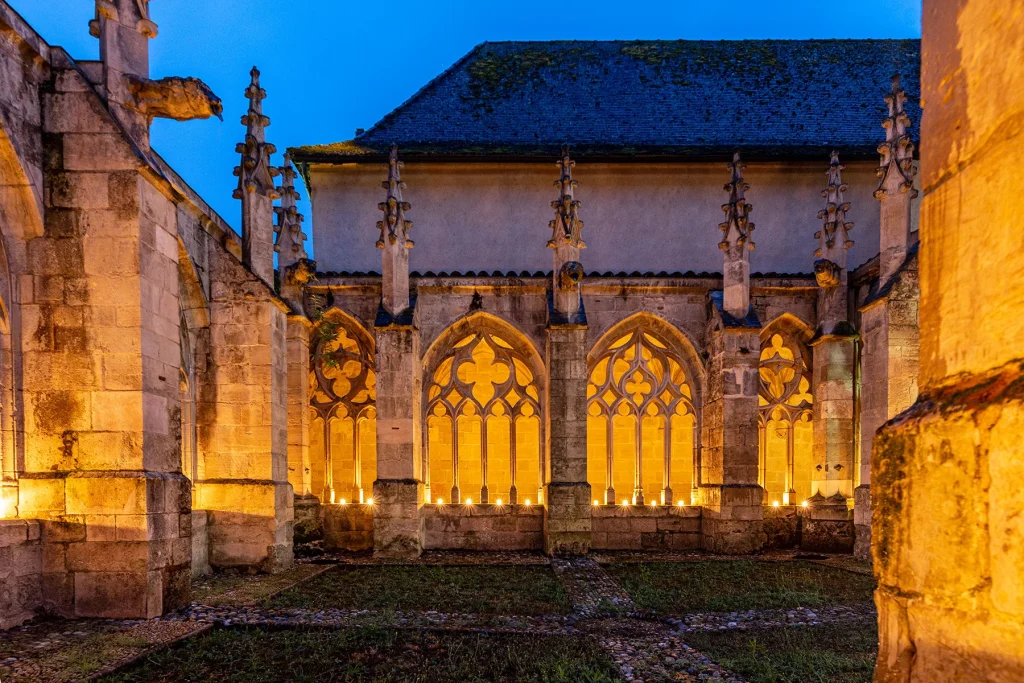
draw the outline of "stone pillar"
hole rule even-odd
[[[844,500],[852,498],[855,474],[854,431],[854,369],[856,361],[856,332],[848,320],[848,295],[847,249],[855,244],[848,236],[854,225],[845,219],[851,204],[843,199],[847,187],[842,181],[841,172],[845,167],[840,163],[837,152],[832,152],[827,187],[822,193],[827,205],[817,214],[823,225],[815,236],[819,240],[814,268],[819,288],[817,306],[818,324],[815,337],[811,344],[813,350],[813,398],[814,466],[812,477],[812,493],[830,497],[839,494]]]
[[[144,150],[149,150],[149,118],[140,111],[131,91],[132,81],[138,82],[149,78],[149,66],[148,41],[158,35],[157,25],[149,18],[149,0],[96,0],[96,18],[90,22],[90,34],[99,39],[103,76],[102,86],[111,112],[132,138]]]
[[[916,245],[911,246],[911,202],[918,193],[914,189],[913,145],[908,132],[912,123],[904,110],[907,97],[897,78],[893,79],[892,92],[885,98],[889,114],[883,121],[887,141],[881,145],[880,184],[874,195],[880,202],[881,249],[878,282],[861,308],[861,452],[859,485],[855,493],[856,556],[866,559],[870,554],[872,446],[876,431],[887,421],[909,407],[916,400],[919,350],[918,314],[919,289],[917,267]]]
[[[211,344],[208,374],[201,386],[199,425],[201,453],[199,479],[195,484],[195,508],[209,510],[209,563],[215,568],[244,568],[270,572],[286,568],[292,564],[293,510],[293,489],[288,482],[287,329],[288,307],[269,290],[261,278],[257,278],[230,255],[216,248],[211,255]]]
[[[407,236],[413,225],[404,215],[412,206],[401,197],[406,184],[401,181],[397,148],[392,147],[386,168],[388,177],[381,185],[387,191],[385,201],[377,205],[385,216],[376,224],[381,233],[376,246],[382,250],[382,280],[381,299],[375,327],[375,360],[377,376],[377,479],[373,482],[374,502],[374,554],[383,557],[417,557],[423,551],[423,527],[419,509],[425,500],[422,479],[422,439],[421,388],[422,364],[419,346],[419,333],[413,322],[414,311],[409,289],[408,251],[414,244]]]
[[[310,368],[310,335],[312,324],[306,316],[292,313],[287,318],[287,450],[288,480],[292,487],[294,496],[295,522],[317,525],[319,517],[319,498],[311,492],[310,441],[310,410],[308,396],[308,388]]]
[[[377,479],[373,482],[374,553],[379,557],[417,557],[422,552],[423,530],[419,510],[424,501],[422,480],[421,367],[418,330],[409,322],[393,322],[375,327],[375,358],[377,377]]]
[[[920,396],[915,404],[881,429],[874,440],[871,491],[875,508],[872,528],[880,643],[875,682],[961,681],[1000,683],[1024,680],[1024,409],[1024,295],[1024,256],[1013,228],[1020,212],[1018,196],[1024,181],[1019,142],[1009,123],[1024,118],[1024,64],[1016,41],[1024,31],[1024,15],[999,0],[928,0],[924,3],[922,97],[924,105],[921,166],[923,194],[920,231],[921,313]]]
[[[140,159],[79,71],[54,65],[52,86],[44,94],[45,233],[27,243],[27,268],[20,289],[23,327],[33,332],[22,336],[24,416],[24,472],[20,480],[18,513],[21,517],[41,519],[44,563],[43,589],[49,611],[70,616],[132,618],[153,617],[188,604],[190,563],[190,482],[182,474],[177,427],[179,403],[179,330],[177,211],[175,205],[139,173]]]
[[[548,374],[547,428],[549,447],[549,468],[544,523],[545,551],[549,554],[583,554],[589,551],[591,539],[591,488],[587,480],[587,443],[586,439],[587,399],[586,325],[549,326],[546,351]]]
[[[704,507],[703,532],[705,549],[718,553],[739,554],[755,552],[763,547],[763,488],[759,485],[758,368],[760,349],[760,326],[753,312],[744,320],[737,320],[720,310],[722,293],[712,293],[713,319],[707,334],[709,358],[701,441],[703,445],[698,502]]]

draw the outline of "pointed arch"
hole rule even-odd
[[[699,437],[704,369],[693,343],[683,332],[663,319],[647,312],[640,312],[623,319],[600,337],[588,354],[588,481],[609,506],[621,498],[639,505],[654,499],[668,505],[680,497],[692,497],[695,489],[699,452]]]
[[[423,444],[423,468],[427,501],[448,500],[455,503],[470,500],[486,503],[499,500],[513,504],[529,501],[542,502],[545,469],[544,430],[546,369],[539,352],[526,335],[505,320],[479,310],[455,321],[431,344],[423,358]]]
[[[312,480],[323,484],[321,491],[315,490],[326,504],[341,500],[364,502],[376,475],[376,386],[375,339],[357,319],[339,307],[332,307],[321,314],[313,328],[310,343],[310,363],[308,383],[311,430],[319,429],[320,433],[311,438],[310,463]]]
[[[759,367],[759,483],[764,488],[766,501],[793,504],[810,496],[813,462],[813,427],[812,350],[808,343],[814,336],[814,329],[805,321],[786,311],[762,327]]]
[[[179,302],[181,310],[192,332],[210,325],[209,302],[197,268],[180,237],[178,241]]]

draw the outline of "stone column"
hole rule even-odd
[[[90,23],[90,34],[99,39],[103,78],[102,83],[110,111],[138,145],[144,150],[149,150],[149,122],[147,116],[141,112],[132,93],[132,85],[149,78],[150,71],[149,66],[148,41],[158,35],[157,25],[149,18],[149,0],[96,0],[96,17]]]
[[[918,357],[919,353],[917,246],[911,243],[911,201],[918,194],[914,189],[913,144],[908,133],[911,122],[904,109],[907,96],[899,84],[899,78],[894,78],[891,93],[885,98],[889,114],[883,121],[887,141],[881,145],[880,184],[874,195],[880,201],[881,249],[878,282],[861,308],[861,443],[860,482],[855,492],[856,556],[866,559],[870,554],[872,450],[875,433],[884,423],[912,405],[917,396]]]
[[[27,242],[27,267],[20,284],[23,327],[33,332],[22,336],[24,415],[24,473],[20,480],[18,515],[41,520],[44,564],[43,589],[49,611],[70,616],[130,618],[154,617],[188,603],[191,546],[189,483],[181,473],[180,443],[176,437],[179,401],[179,329],[177,213],[175,205],[139,173],[140,159],[79,71],[54,65],[52,86],[44,93],[45,234]]]
[[[549,326],[546,351],[548,374],[547,428],[549,447],[549,465],[544,524],[545,551],[550,554],[582,554],[589,551],[591,539],[591,488],[587,480],[587,443],[586,438],[587,404],[586,325]]]
[[[215,247],[210,257],[212,289],[211,303],[211,345],[207,378],[201,384],[199,424],[201,454],[199,479],[195,484],[195,508],[209,510],[209,563],[215,568],[236,568],[278,571],[292,564],[293,514],[293,492],[288,480],[288,339],[288,308],[264,283],[230,255]]]
[[[920,398],[877,433],[873,446],[871,492],[875,507],[872,529],[880,644],[875,682],[963,681],[1001,683],[1024,680],[1024,395],[1024,255],[1015,229],[1024,179],[1019,140],[1012,123],[1024,119],[1024,60],[1020,59],[1019,38],[1024,32],[1024,15],[1001,0],[925,0],[923,14],[922,141]]]
[[[373,482],[374,502],[374,554],[385,557],[417,557],[423,550],[423,527],[419,509],[425,500],[422,479],[422,441],[421,386],[422,364],[419,346],[419,333],[413,323],[414,305],[409,292],[408,251],[414,244],[407,236],[413,225],[404,215],[412,206],[402,198],[401,168],[397,148],[392,147],[387,166],[387,179],[381,183],[387,198],[377,206],[385,216],[376,224],[381,233],[376,246],[382,250],[382,273],[381,300],[375,327],[375,358],[377,377],[377,479]]]
[[[288,478],[294,493],[295,521],[316,525],[319,517],[319,498],[311,492],[310,441],[310,410],[308,396],[308,388],[310,368],[310,334],[312,325],[307,316],[293,313],[287,316],[287,448]]]
[[[561,178],[554,183],[559,189],[559,197],[551,203],[556,217],[548,223],[553,235],[546,246],[553,250],[553,278],[549,304],[549,321],[545,361],[548,368],[546,428],[548,448],[544,525],[545,551],[549,554],[584,554],[589,551],[591,539],[591,489],[587,479],[587,454],[586,431],[587,410],[586,317],[581,294],[583,268],[579,261],[581,250],[587,247],[582,238],[583,222],[579,217],[580,201],[574,197],[578,182],[572,176],[574,165],[567,147],[563,147],[558,166]]]
[[[823,225],[816,235],[819,241],[814,268],[819,289],[817,307],[818,327],[812,344],[813,352],[813,398],[814,468],[812,479],[812,494],[829,497],[838,495],[843,501],[852,498],[855,477],[854,448],[854,372],[857,335],[848,318],[848,295],[847,249],[854,245],[848,236],[854,225],[845,219],[851,204],[843,199],[847,187],[841,180],[842,163],[833,151],[828,172],[828,184],[822,195],[827,205],[817,214]]]
[[[703,526],[704,548],[713,552],[733,554],[756,552],[763,547],[763,488],[759,485],[758,366],[760,351],[760,326],[754,313],[739,321],[721,310],[722,292],[714,292],[712,296],[713,318],[706,337],[709,356],[701,441],[703,446],[698,501],[704,509]]]
[[[703,531],[705,548],[720,553],[749,553],[763,548],[763,489],[759,484],[758,366],[760,355],[760,323],[750,303],[749,256],[755,245],[751,238],[755,225],[748,219],[753,207],[744,198],[749,185],[742,178],[743,164],[737,151],[729,165],[732,180],[724,187],[730,194],[728,203],[722,206],[726,220],[718,226],[724,235],[719,244],[724,256],[723,291],[710,293],[710,319],[706,339],[709,356],[702,433],[703,452],[698,500],[704,508]]]
[[[422,482],[421,365],[418,330],[409,322],[378,320],[387,323],[376,327],[375,357],[377,377],[377,479],[373,482],[374,555],[388,557],[417,557],[422,552],[423,528],[419,510],[425,500]]]

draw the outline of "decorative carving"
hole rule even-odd
[[[95,18],[89,22],[90,35],[99,38],[101,25],[102,20],[112,20],[117,22],[121,20],[120,14],[113,0],[96,0]],[[147,38],[155,38],[158,34],[158,26],[150,19],[149,0],[134,0],[135,8],[139,18],[135,26],[136,30]]]
[[[191,77],[168,77],[157,80],[153,80],[134,75],[125,75],[128,89],[135,102],[135,109],[151,119],[155,117],[185,121],[197,119],[205,119],[215,116],[223,121],[223,103],[204,82],[199,79]]]
[[[387,179],[381,183],[381,187],[387,190],[386,201],[379,203],[378,207],[384,214],[384,219],[377,222],[377,227],[380,231],[380,236],[376,244],[377,248],[384,249],[386,243],[403,245],[406,249],[414,247],[414,242],[408,238],[408,233],[413,227],[413,223],[405,218],[405,212],[411,209],[411,204],[402,199],[402,189],[406,189],[406,184],[401,180],[400,172],[404,165],[398,158],[398,146],[392,145],[389,156],[389,160],[385,167],[387,171]]]
[[[755,244],[750,238],[755,226],[748,218],[753,206],[745,201],[745,190],[749,189],[749,185],[743,180],[742,171],[745,167],[740,158],[740,154],[737,150],[734,154],[732,162],[728,164],[732,174],[731,181],[724,185],[724,189],[730,193],[730,198],[727,204],[722,205],[722,209],[726,216],[726,220],[719,224],[719,229],[725,234],[718,247],[724,251],[729,251],[734,248],[749,250],[755,249]]]
[[[572,290],[578,288],[584,277],[584,270],[582,264],[577,261],[568,261],[561,266],[558,275],[558,283],[561,290]]]
[[[839,265],[832,261],[827,259],[819,259],[814,262],[814,271],[817,283],[819,287],[827,289],[837,287],[841,284],[841,277],[842,269]]]
[[[266,95],[266,91],[260,87],[260,71],[254,66],[250,72],[251,82],[244,94],[249,100],[249,107],[247,113],[241,117],[242,124],[246,126],[245,141],[236,145],[236,152],[242,155],[241,165],[234,168],[234,173],[239,179],[239,186],[233,193],[234,198],[242,199],[245,193],[258,193],[275,200],[279,198],[273,179],[279,175],[279,170],[270,164],[270,156],[276,152],[276,146],[266,142],[265,130],[270,124],[270,119],[263,114],[262,102]]]
[[[552,231],[552,237],[547,246],[552,249],[564,245],[580,249],[587,247],[581,236],[584,225],[578,214],[581,202],[574,199],[574,191],[579,182],[572,178],[572,170],[576,163],[570,159],[568,146],[563,146],[561,159],[557,164],[560,170],[560,179],[554,183],[559,189],[559,198],[550,203],[555,212],[555,218],[549,222],[549,227]]]
[[[315,274],[316,264],[313,260],[306,258],[301,258],[292,264],[284,267],[284,278],[287,283],[298,285],[304,285],[316,279]]]
[[[900,83],[900,74],[892,77],[891,93],[885,97],[889,112],[882,125],[886,132],[886,140],[877,147],[882,159],[876,175],[880,178],[879,186],[874,195],[877,200],[893,192],[910,192],[912,198],[917,196],[917,191],[913,189],[915,170],[913,164],[913,154],[915,147],[908,132],[912,122],[905,111],[906,94]]]
[[[808,364],[801,354],[785,341],[782,335],[776,333],[763,345],[760,357],[759,373],[761,387],[759,395],[759,410],[761,419],[764,424],[771,420],[786,422],[791,424],[798,419],[810,419],[813,400],[810,390],[811,373]]]
[[[303,215],[297,211],[296,203],[300,196],[294,185],[294,181],[297,176],[289,155],[284,154],[284,163],[280,170],[282,181],[280,189],[281,205],[274,209],[278,219],[275,229],[276,237],[275,250],[279,255],[279,268],[287,268],[298,261],[307,260],[308,256],[304,248],[304,243],[307,237],[302,229]]]

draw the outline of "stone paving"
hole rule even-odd
[[[294,568],[287,577],[218,577],[197,581],[199,600],[179,612],[155,620],[58,620],[39,622],[4,633],[0,639],[0,681],[42,681],[85,680],[120,666],[185,637],[192,637],[214,626],[262,626],[274,628],[346,628],[370,626],[404,629],[581,636],[595,639],[611,656],[624,679],[632,683],[653,683],[657,681],[715,681],[743,683],[742,679],[685,643],[687,632],[810,627],[826,624],[864,624],[877,619],[873,603],[845,606],[696,613],[667,617],[638,610],[631,598],[594,557],[548,558],[537,553],[426,553],[419,565],[550,565],[571,601],[571,615],[520,616],[489,614],[343,609],[263,608],[258,605],[267,598],[338,565],[322,560]],[[396,564],[377,560],[368,555],[348,555],[338,564],[353,565]],[[702,556],[673,554],[677,561],[693,561]],[[620,555],[612,560],[630,562],[636,558]],[[856,571],[861,567],[840,567]]]

